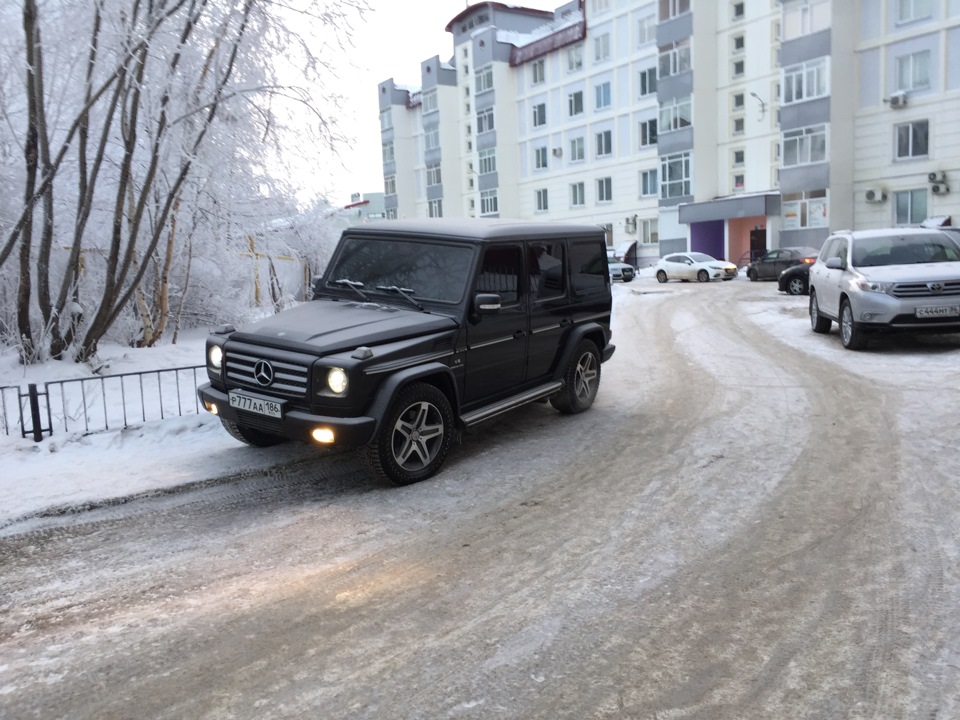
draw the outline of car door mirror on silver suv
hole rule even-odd
[[[827,259],[825,264],[827,268],[832,269],[845,269],[845,263],[841,258],[837,257],[831,257]]]

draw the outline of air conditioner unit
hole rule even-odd
[[[942,184],[946,182],[946,176],[945,172],[929,172],[928,175],[928,182],[933,183],[937,183]]]
[[[933,183],[931,186],[931,190],[934,195],[943,195],[949,193],[949,187],[944,183]]]
[[[562,155],[562,148],[560,147],[556,147],[552,149],[552,155],[555,157],[561,157]]]
[[[635,233],[637,229],[637,218],[634,214],[634,216],[628,216],[625,218],[624,225],[625,231],[628,233]]]
[[[888,101],[891,108],[897,109],[902,108],[907,106],[907,95],[904,91],[899,91],[891,94]]]
[[[878,188],[868,188],[865,193],[865,198],[868,203],[881,203],[887,201],[887,196],[886,192]]]

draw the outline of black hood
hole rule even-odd
[[[302,304],[241,328],[230,336],[230,340],[310,352],[318,354],[328,354],[367,345],[372,346],[388,342],[455,329],[458,323],[447,315],[426,313],[393,306],[370,303],[335,301],[319,299]]]

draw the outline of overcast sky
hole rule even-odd
[[[344,59],[340,88],[347,101],[341,119],[342,127],[354,142],[341,152],[342,164],[335,161],[320,172],[318,191],[325,192],[334,204],[348,204],[352,193],[382,192],[383,187],[377,85],[392,77],[398,84],[419,88],[421,62],[438,54],[445,62],[453,54],[452,35],[444,30],[449,21],[467,7],[465,0],[419,0],[415,3],[406,3],[395,0],[366,0],[372,9],[354,28],[352,57]],[[563,0],[529,0],[512,4],[542,10],[553,10],[564,4]]]

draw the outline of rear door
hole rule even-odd
[[[555,367],[563,338],[571,326],[569,303],[568,268],[569,260],[564,241],[559,240],[531,241],[528,245],[528,293],[530,308],[527,371],[527,380],[532,382],[547,378]]]

